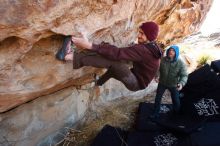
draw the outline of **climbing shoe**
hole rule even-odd
[[[66,36],[63,43],[61,48],[60,48],[56,54],[56,58],[59,60],[64,61],[65,59],[66,53],[67,55],[70,49],[71,51],[71,44],[72,40],[71,42],[71,36]]]

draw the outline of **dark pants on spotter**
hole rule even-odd
[[[101,85],[103,84],[111,78],[115,78],[117,80],[121,81],[126,87],[128,89],[132,91],[135,91],[140,90],[139,84],[137,79],[136,77],[131,71],[126,64],[119,61],[114,61],[106,58],[94,52],[90,51],[82,51],[84,52],[80,52],[74,53],[73,66],[74,69],[76,69],[80,68],[84,66],[90,66],[100,68],[106,68],[107,70],[107,72],[102,75],[97,82],[97,85]]]
[[[159,114],[161,102],[162,97],[166,89],[168,89],[170,91],[171,95],[171,97],[173,105],[173,109],[175,113],[178,113],[180,108],[180,105],[179,92],[176,87],[168,87],[163,85],[159,83],[158,86],[156,94],[155,103],[155,107],[154,105],[155,109],[154,114],[156,116],[160,115]]]

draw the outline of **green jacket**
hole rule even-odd
[[[167,57],[163,57],[161,60],[159,72],[160,74],[159,83],[160,83],[165,86],[170,87],[176,87],[178,82],[184,86],[186,84],[188,77],[187,71],[186,70],[186,66],[182,60],[178,58],[176,61],[172,61]]]

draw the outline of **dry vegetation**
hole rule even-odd
[[[135,118],[135,117],[139,103],[145,101],[149,102],[153,102],[154,98],[154,96],[149,96],[151,97],[146,97],[142,99],[135,100],[127,98],[123,98],[116,100],[112,102],[107,105],[103,105],[98,107],[96,107],[96,111],[88,112],[88,114],[83,121],[87,121],[82,125],[79,127],[83,127],[78,129],[77,130],[73,128],[67,128],[69,131],[63,140],[56,145],[61,146],[88,146],[95,137],[100,130],[104,127],[104,125],[108,124],[115,127],[119,127],[126,130],[130,130],[133,129]]]

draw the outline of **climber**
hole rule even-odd
[[[175,45],[173,45],[168,48],[166,52],[166,56],[161,59],[161,62],[159,72],[159,81],[157,78],[156,81],[159,82],[157,89],[156,95],[154,108],[154,112],[151,116],[151,118],[158,118],[159,116],[160,106],[162,97],[166,89],[170,90],[174,113],[177,114],[180,108],[180,105],[179,92],[187,82],[188,76],[185,63],[179,58],[179,47]]]
[[[158,25],[153,22],[147,22],[142,24],[139,28],[138,36],[138,43],[128,47],[121,48],[105,43],[98,44],[92,43],[85,39],[72,36],[68,36],[65,40],[62,47],[59,51],[56,56],[60,60],[66,60],[64,61],[73,60],[73,68],[76,69],[80,68],[84,66],[91,66],[99,68],[105,68],[108,70],[96,81],[96,85],[99,86],[103,85],[105,82],[111,78],[114,78],[122,82],[129,90],[134,91],[145,89],[154,77],[159,68],[160,60],[162,55],[162,51],[158,45],[155,41],[158,35],[159,29]],[[133,64],[133,68],[131,69],[124,63],[121,61],[131,61]],[[78,48],[84,51],[79,51],[76,49],[71,49],[71,45],[74,45]]]

